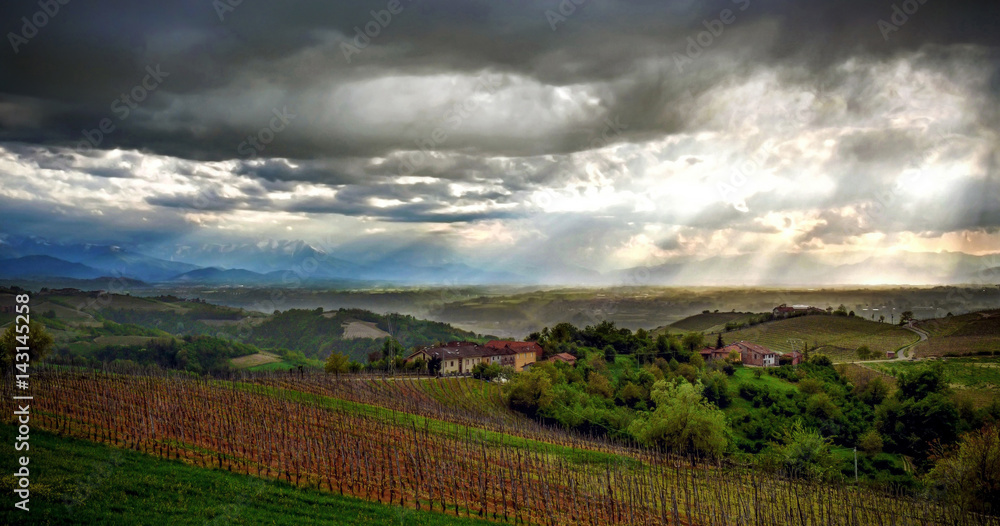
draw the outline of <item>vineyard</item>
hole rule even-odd
[[[783,353],[792,351],[793,341],[798,339],[800,351],[802,345],[807,344],[812,348],[819,346],[818,352],[826,354],[836,361],[856,359],[855,350],[865,344],[878,356],[884,356],[886,351],[894,351],[919,339],[916,334],[904,328],[886,323],[878,323],[854,317],[817,315],[793,318],[761,324],[750,328],[723,334],[723,339],[728,343],[741,340],[759,344]]]
[[[520,524],[838,524],[1000,524],[997,519],[970,515],[957,508],[847,485],[817,485],[586,437],[573,436],[504,414],[496,388],[465,379],[431,380],[276,374],[256,374],[221,381],[160,372],[122,371],[89,372],[43,369],[34,374],[33,426],[62,435],[82,438],[193,465],[278,480],[300,487],[420,510]],[[7,400],[12,388],[8,377],[3,387]]]
[[[930,339],[914,348],[919,357],[991,354],[998,352],[997,340],[1000,335],[1000,311],[986,311],[919,322],[916,326],[930,335]]]

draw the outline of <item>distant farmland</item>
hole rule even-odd
[[[780,352],[789,352],[793,350],[793,340],[800,340],[799,351],[806,342],[812,350],[818,348],[818,352],[826,354],[836,361],[844,361],[856,358],[855,352],[859,346],[866,345],[879,356],[883,356],[888,351],[893,351],[919,340],[916,334],[904,328],[889,324],[870,321],[855,317],[819,315],[792,318],[766,323],[746,329],[722,334],[724,342],[746,341],[763,345]]]

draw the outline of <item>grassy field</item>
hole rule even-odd
[[[884,356],[886,351],[894,351],[919,339],[916,334],[904,328],[889,324],[874,322],[855,317],[817,315],[799,317],[771,322],[738,331],[723,333],[723,338],[726,343],[746,341],[763,345],[780,352],[789,352],[793,350],[793,340],[799,340],[799,351],[806,342],[812,348],[818,348],[817,352],[828,355],[835,361],[844,361],[856,359],[855,350],[862,345],[866,345],[879,356]]]
[[[297,488],[287,483],[198,467],[72,438],[62,438],[46,432],[32,431],[30,512],[15,510],[11,501],[16,466],[14,455],[3,455],[0,461],[6,504],[0,515],[0,524],[281,524],[420,525],[481,524],[485,521],[417,511],[309,489]],[[3,437],[14,437],[14,426],[2,425]]]
[[[917,357],[952,356],[975,354],[1000,353],[1000,311],[984,311],[920,322],[916,326],[930,335],[929,340],[914,347]]]
[[[1000,357],[964,357],[960,358],[949,358],[936,361],[941,364],[944,370],[946,380],[953,386],[968,388],[1000,389]],[[896,377],[903,372],[911,371],[928,366],[926,361],[920,362],[891,362],[872,364],[873,368]]]

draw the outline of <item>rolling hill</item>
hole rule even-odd
[[[814,315],[774,321],[765,323],[746,329],[726,333],[722,335],[725,342],[746,341],[763,345],[780,352],[791,352],[795,344],[795,340],[799,340],[797,347],[800,351],[805,343],[817,352],[826,354],[836,361],[844,361],[855,358],[854,354],[858,347],[866,345],[879,356],[884,356],[885,351],[894,351],[919,339],[915,333],[899,326],[865,320],[858,317],[823,315]]]
[[[929,334],[930,339],[914,347],[915,354],[919,357],[964,355],[994,353],[1000,352],[1000,310],[992,310],[917,322],[915,326]]]
[[[742,322],[746,321],[756,314],[752,313],[734,312],[715,312],[713,313],[701,313],[678,321],[671,324],[666,327],[667,330],[671,330],[688,332],[690,331],[710,333],[716,333],[724,330],[726,324],[732,322]]]

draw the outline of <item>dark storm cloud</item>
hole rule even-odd
[[[557,1],[537,3],[441,0],[401,1],[404,8],[349,65],[341,49],[385,2],[327,3],[323,2],[243,3],[220,19],[211,1],[191,0],[163,3],[104,1],[68,4],[15,53],[8,45],[0,55],[0,123],[0,139],[74,146],[103,119],[112,118],[118,128],[103,139],[97,148],[124,147],[195,159],[237,158],[236,145],[263,125],[270,108],[227,107],[223,116],[209,110],[221,100],[269,100],[308,115],[320,92],[349,82],[400,74],[474,73],[486,70],[516,74],[555,86],[583,83],[606,83],[591,119],[596,127],[605,116],[618,116],[630,125],[621,138],[643,138],[685,129],[686,119],[676,108],[688,93],[696,93],[739,71],[715,70],[716,60],[732,52],[750,59],[743,68],[779,61],[797,63],[819,73],[832,63],[852,55],[887,56],[932,45],[971,44],[995,48],[999,37],[991,24],[1000,12],[996,3],[927,1],[885,41],[877,20],[891,20],[893,2],[805,2],[757,0],[694,2],[612,2],[592,0],[552,30],[545,11],[560,9]],[[328,125],[305,117],[261,155],[300,158],[377,154],[413,146],[404,134],[335,132],[325,140]],[[593,133],[568,120],[541,141],[492,138],[489,142],[466,136],[438,146],[444,150],[473,146],[514,155],[573,151],[588,147]],[[673,65],[673,53],[684,53],[690,41],[726,8],[734,12],[735,19],[695,63],[689,74],[680,74]],[[149,65],[159,65],[170,75],[127,119],[117,121],[111,104],[141,82]],[[20,18],[38,10],[35,2],[9,2],[0,7],[0,20],[8,21],[6,31],[20,33]],[[324,172],[305,176],[327,176],[337,180],[338,174]]]

